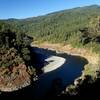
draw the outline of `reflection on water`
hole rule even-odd
[[[16,96],[16,94],[18,95],[17,98],[19,95],[23,97],[23,98],[29,96],[31,100],[33,97],[34,99],[35,100],[42,99],[42,97],[49,93],[53,94],[53,92],[59,93],[60,92],[68,85],[72,83],[73,83],[74,79],[80,76],[83,69],[84,69],[84,65],[88,63],[87,60],[81,57],[77,56],[70,55],[64,54],[55,54],[57,53],[53,51],[53,55],[61,56],[62,57],[66,58],[66,62],[61,66],[57,69],[53,71],[43,74],[39,76],[39,80],[37,80],[34,84],[19,91],[13,92],[13,96],[15,94]],[[45,50],[42,52],[38,52],[38,54],[37,58],[39,62],[36,63],[40,64],[44,61],[47,57],[51,56],[52,52],[52,51],[49,50],[49,52],[45,52]],[[11,93],[8,95],[12,96],[12,93]],[[8,94],[4,94],[2,95],[6,95]],[[37,51],[39,50],[37,49],[36,49]]]

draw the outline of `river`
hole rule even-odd
[[[80,76],[82,73],[82,69],[83,71],[84,67],[88,62],[85,58],[78,56],[70,55],[63,53],[57,53],[56,51],[46,50],[48,49],[33,48],[33,51],[37,53],[37,58],[39,62],[36,62],[41,65],[41,62],[45,61],[48,63],[45,66],[45,68],[49,66],[47,65],[51,65],[48,67],[52,67],[50,70],[48,70],[46,68],[46,72],[44,68],[44,73],[40,75],[38,80],[33,84],[35,85],[30,85],[30,86],[25,88],[21,90],[18,90],[21,92],[17,93],[17,91],[14,93],[12,94],[15,94],[20,95],[19,94],[24,97],[28,97],[29,95],[30,99],[34,98],[34,100],[41,100],[47,95],[51,95],[51,96],[56,93],[58,94],[70,84],[72,84],[76,78]],[[53,65],[54,64],[56,64],[58,65],[54,68],[53,69]],[[52,59],[50,60],[48,62],[48,59]],[[61,59],[61,63],[60,61]],[[51,63],[52,63],[53,63],[52,65]],[[11,96],[11,93],[10,94]]]
[[[44,60],[49,58],[50,59],[51,59],[50,63],[46,66],[48,68],[46,69],[45,68],[45,73],[40,76],[38,81],[36,82],[34,90],[35,91],[34,93],[34,97],[36,100],[41,99],[44,95],[45,97],[45,94],[55,91],[57,92],[61,92],[62,88],[63,89],[70,84],[74,82],[74,80],[82,74],[82,70],[84,69],[84,65],[88,63],[86,59],[82,57],[71,55],[69,55],[65,53],[58,53],[55,51],[51,51],[51,50],[35,48],[34,51],[41,55],[41,58],[39,55],[39,59],[41,59],[45,58]],[[54,65],[55,67],[55,65],[59,66],[57,68],[53,68]],[[55,89],[56,85],[57,85],[58,90]],[[49,68],[51,67],[51,70],[47,70]],[[48,66],[49,64],[49,67]]]

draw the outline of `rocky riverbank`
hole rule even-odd
[[[11,70],[7,68],[2,68],[1,66],[0,71],[0,91],[11,92],[17,90],[18,90],[29,85],[30,85],[31,81],[31,77],[28,72],[26,65],[22,63],[23,64],[21,64],[18,66],[13,67],[13,69],[11,69]]]

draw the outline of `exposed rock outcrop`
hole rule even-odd
[[[25,64],[21,63],[23,64],[21,64],[17,66],[13,67],[12,72],[11,70],[10,72],[8,68],[0,68],[0,91],[6,91],[7,92],[8,91],[9,92],[17,90],[27,86],[30,85],[31,81],[31,79],[29,73],[27,72],[27,68]]]

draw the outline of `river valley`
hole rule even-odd
[[[58,53],[55,51],[45,49],[41,48],[42,49],[35,47],[37,48],[33,48],[33,50],[36,54],[37,52],[37,61],[38,65],[41,65],[45,60],[46,62],[45,66],[43,66],[42,71],[43,69],[44,73],[40,75],[37,81],[33,84],[32,84],[29,86],[23,89],[10,93],[2,93],[2,97],[4,97],[6,94],[9,98],[9,96],[12,98],[16,96],[18,99],[18,96],[24,97],[22,98],[29,97],[30,99],[34,98],[34,100],[41,100],[46,97],[45,96],[49,95],[51,96],[55,94],[55,95],[58,94],[70,84],[72,84],[76,78],[80,76],[82,73],[82,69],[83,71],[84,67],[88,62],[85,58],[78,56],[71,55],[64,53]]]

